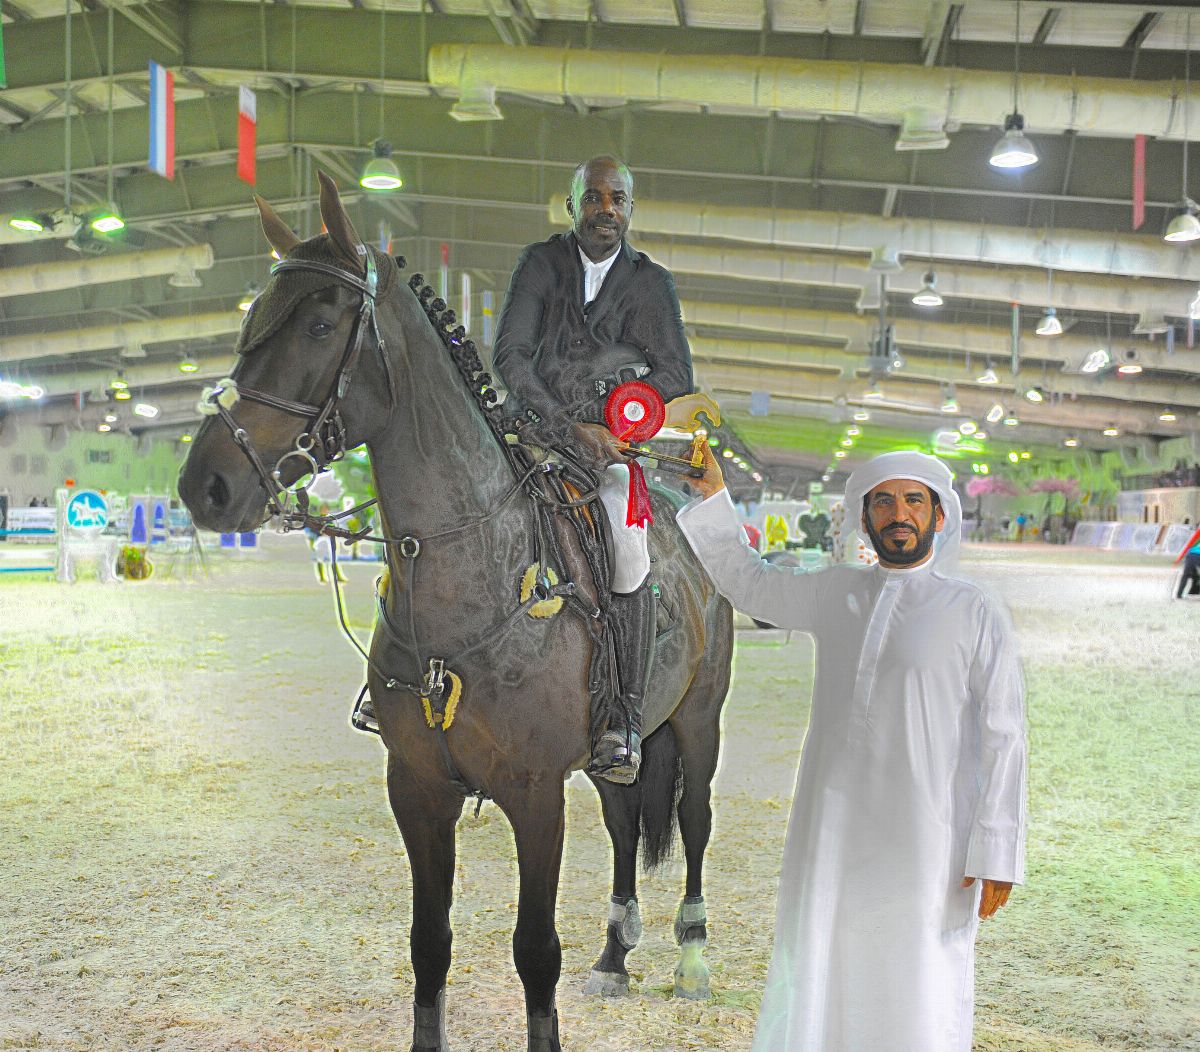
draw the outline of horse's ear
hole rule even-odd
[[[337,252],[357,270],[365,271],[365,257],[367,251],[356,231],[341,201],[336,185],[332,179],[319,169],[317,173],[320,184],[320,209],[323,223]]]
[[[300,243],[300,239],[263,198],[256,194],[254,198],[259,210],[262,227],[269,244],[273,247],[281,259],[287,255],[290,250]]]

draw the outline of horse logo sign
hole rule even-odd
[[[108,504],[100,494],[91,490],[82,490],[72,496],[66,507],[66,523],[69,528],[84,533],[99,533],[108,525]]]

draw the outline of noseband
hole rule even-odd
[[[297,402],[238,385],[233,379],[226,378],[204,392],[198,407],[203,415],[218,415],[229,429],[234,443],[244,452],[267,492],[267,509],[281,517],[285,530],[296,516],[292,514],[292,497],[298,502],[300,515],[296,524],[302,526],[308,503],[307,492],[317,476],[346,455],[346,431],[337,405],[345,395],[370,332],[386,372],[390,404],[394,409],[395,391],[392,370],[377,323],[378,273],[373,255],[367,251],[365,279],[334,265],[313,260],[281,260],[272,267],[272,275],[287,270],[307,270],[329,275],[362,294],[357,316],[328,395],[320,405]],[[293,448],[284,453],[269,472],[246,430],[237,423],[230,410],[242,399],[306,419],[307,423],[296,439]],[[293,458],[301,461],[310,477],[306,484],[287,487],[281,481],[284,465]]]

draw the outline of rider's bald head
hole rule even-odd
[[[632,197],[633,183],[633,175],[625,163],[612,155],[604,154],[592,158],[580,164],[574,171],[571,182],[571,195],[577,199],[587,185],[590,177],[614,173],[626,182],[628,194]]]

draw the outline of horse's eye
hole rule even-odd
[[[318,338],[324,337],[328,335],[333,331],[334,327],[331,323],[323,319],[316,319],[310,326],[308,331],[311,336]]]

